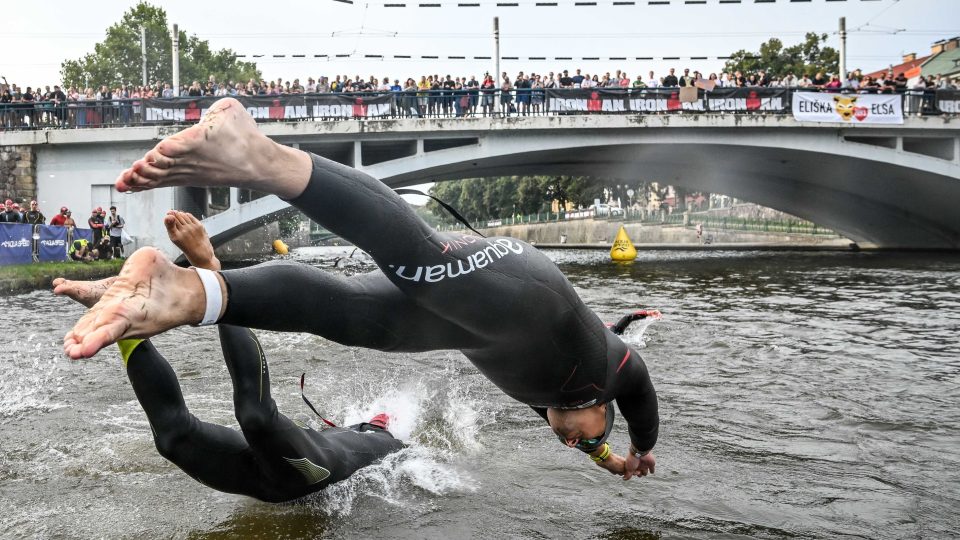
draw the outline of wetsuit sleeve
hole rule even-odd
[[[616,403],[622,415],[628,423],[631,442],[640,451],[649,451],[655,446],[658,436],[659,419],[657,395],[649,376],[647,368],[639,354],[635,350],[630,349],[631,358],[628,358],[617,375],[617,382]]]

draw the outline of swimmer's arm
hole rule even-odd
[[[596,465],[606,470],[612,474],[623,476],[625,473],[625,459],[621,456],[611,451],[606,460],[597,462]],[[604,450],[600,448],[589,455],[596,457]]]
[[[633,351],[632,356],[624,366],[618,377],[617,384],[616,400],[618,408],[628,423],[630,440],[633,448],[641,452],[649,452],[655,446],[658,436],[659,421],[657,395],[651,381],[646,367],[642,359]]]

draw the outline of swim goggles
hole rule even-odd
[[[612,402],[608,402],[606,409],[606,421],[604,433],[599,437],[587,439],[581,439],[574,447],[586,453],[593,452],[603,444],[607,439],[612,430],[615,415]],[[563,435],[557,435],[560,442],[566,445],[566,439]]]

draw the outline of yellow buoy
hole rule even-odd
[[[623,226],[621,226],[617,234],[610,252],[612,260],[617,261],[633,261],[637,256],[637,252],[635,247],[628,236]]]
[[[280,239],[275,239],[272,244],[273,249],[276,253],[280,255],[284,255],[288,254],[289,249],[287,245]]]

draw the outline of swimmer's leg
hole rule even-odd
[[[327,272],[315,267],[286,261],[276,261],[248,268],[226,271],[222,275],[230,290],[230,300],[221,322],[239,326],[285,331],[303,331],[313,333],[342,344],[380,350],[413,352],[442,349],[468,349],[479,345],[477,337],[455,324],[428,311],[402,292],[379,271],[349,278]]]
[[[438,233],[415,213],[411,206],[391,189],[377,179],[357,169],[308,153],[312,163],[309,180],[301,193],[289,202],[319,224],[369,253],[384,270],[390,264],[403,264],[407,261],[438,261],[452,241],[452,236],[445,233]]]
[[[187,409],[175,373],[169,364],[149,341],[128,340],[121,343],[129,380],[149,421],[157,449],[161,455],[176,465],[193,478],[207,486],[224,492],[257,496],[262,481],[254,454],[243,436],[233,429],[200,421]]]
[[[261,346],[252,332],[247,329],[226,325],[219,325],[221,342],[227,366],[234,384],[235,413],[244,435],[257,459],[263,478],[259,499],[276,502],[294,499],[319,490],[331,483],[347,478],[357,470],[404,446],[382,429],[372,428],[376,433],[362,434],[350,429],[335,428],[319,432],[296,424],[278,411],[270,391],[269,371]]]

